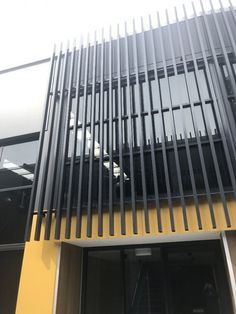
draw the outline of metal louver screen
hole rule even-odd
[[[98,235],[103,236],[103,211],[109,212],[109,234],[114,236],[114,212],[119,211],[122,235],[126,233],[125,210],[131,210],[133,231],[137,234],[137,207],[142,208],[145,218],[145,230],[149,233],[150,225],[148,212],[150,204],[154,204],[157,213],[158,231],[162,233],[161,204],[167,201],[172,232],[176,231],[173,210],[175,201],[180,203],[185,230],[189,230],[186,209],[186,202],[193,202],[196,210],[198,228],[202,230],[202,222],[199,208],[202,195],[206,198],[209,206],[212,227],[217,228],[213,204],[214,195],[219,196],[223,206],[226,223],[229,228],[231,223],[227,205],[227,195],[236,195],[235,167],[236,145],[235,123],[236,109],[235,101],[236,89],[235,79],[236,73],[236,38],[235,34],[236,12],[232,7],[206,13],[202,5],[202,15],[198,17],[193,5],[194,16],[189,19],[183,6],[185,19],[180,21],[176,10],[176,22],[170,24],[167,10],[166,15],[167,24],[162,26],[157,14],[157,28],[153,28],[151,17],[149,21],[149,30],[145,30],[141,19],[141,33],[137,33],[135,22],[132,34],[128,34],[125,24],[125,36],[120,36],[118,27],[116,31],[116,39],[111,38],[114,31],[110,30],[110,39],[98,41],[95,37],[94,43],[81,44],[52,55],[51,64],[43,124],[40,139],[39,157],[36,167],[27,226],[26,238],[29,238],[33,215],[37,215],[35,239],[39,239],[43,217],[46,212],[45,239],[49,239],[53,212],[56,216],[55,238],[60,239],[62,215],[66,220],[65,238],[71,238],[71,216],[76,215],[76,237],[81,237],[81,223],[82,215],[87,215],[87,236],[90,237],[92,232],[92,218],[95,212],[98,216]]]

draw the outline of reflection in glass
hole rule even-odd
[[[122,274],[120,260],[120,251],[99,251],[97,252],[89,252],[87,260],[87,270],[86,274],[87,280],[86,290],[85,311],[86,314],[112,314],[110,313],[117,314],[123,313],[122,294]]]
[[[193,122],[192,114],[190,108],[184,108],[184,117],[185,125],[188,139],[189,138],[195,137],[194,127]]]
[[[172,134],[173,136],[172,132],[171,123],[171,118],[170,111],[167,111],[163,113],[164,121],[165,132],[166,140],[168,141],[172,141]]]
[[[176,135],[182,181],[185,193],[191,192],[191,186],[186,149],[182,147],[184,136],[184,125],[186,130],[186,135],[189,142],[196,183],[198,191],[203,191],[205,187],[202,178],[202,172],[198,152],[195,148],[196,140],[196,130],[203,141],[207,140],[206,135],[206,113],[209,121],[210,132],[214,135],[217,124],[214,112],[214,104],[209,103],[209,93],[204,70],[199,70],[203,103],[199,103],[199,83],[196,79],[196,73],[192,71],[185,74],[181,74],[140,83],[138,86],[132,83],[129,96],[127,86],[121,86],[121,98],[119,98],[117,86],[112,87],[112,109],[109,103],[109,90],[103,90],[104,100],[101,104],[101,91],[96,90],[94,108],[91,108],[92,100],[91,93],[87,99],[87,106],[85,134],[82,134],[84,106],[84,96],[80,96],[79,107],[79,114],[77,127],[75,171],[77,177],[82,149],[82,137],[85,135],[83,180],[84,184],[84,203],[86,207],[87,199],[88,169],[90,161],[89,157],[92,153],[93,163],[93,189],[92,187],[94,207],[96,206],[98,192],[97,188],[99,172],[99,162],[101,155],[101,146],[100,139],[102,121],[103,125],[103,159],[102,163],[103,187],[102,195],[104,207],[107,207],[109,194],[113,193],[115,203],[119,204],[121,175],[120,162],[121,157],[123,161],[123,174],[125,202],[130,202],[131,186],[130,175],[130,165],[133,161],[135,196],[136,200],[141,200],[143,196],[143,180],[141,164],[142,155],[144,152],[144,162],[147,196],[149,200],[154,199],[153,177],[157,175],[159,193],[166,198],[166,175],[170,177],[170,186],[172,195],[179,195],[178,181],[176,169],[176,158],[173,148],[174,131]],[[70,138],[68,156],[68,161],[70,160],[72,151],[72,141],[74,129],[75,105],[75,100],[73,100],[70,124]],[[92,152],[92,133],[91,117],[92,109],[95,109],[94,143]],[[151,123],[153,123],[155,144],[154,148],[155,160],[151,156],[151,141],[153,129]],[[211,189],[217,189],[215,178],[214,168],[210,167],[212,174],[213,180],[209,180]],[[168,143],[166,149],[167,161],[164,160],[161,143],[163,139]],[[112,169],[113,175],[112,184],[109,188],[109,173]],[[130,160],[130,140],[132,136],[133,155]],[[164,161],[167,163],[169,173],[164,171]],[[140,148],[142,137],[144,141],[143,153]],[[204,149],[207,166],[208,148]],[[100,117],[102,105],[104,109],[104,116]],[[120,152],[120,144],[122,144],[122,156],[119,156]],[[122,122],[120,125],[120,110],[122,114]],[[112,147],[110,147],[110,139],[112,135]],[[128,109],[128,96],[131,102]],[[156,174],[153,165],[156,161]],[[111,153],[113,161],[111,165],[110,158]],[[113,112],[110,118],[110,112],[111,108]],[[142,108],[138,108],[140,101]],[[150,114],[150,112],[150,100],[152,110]],[[131,109],[131,122],[129,114]],[[162,100],[162,108],[159,107]],[[122,127],[122,135],[119,128]],[[211,154],[208,158],[211,162]],[[204,141],[203,145],[208,145]],[[112,126],[110,124],[112,119]]]
[[[4,147],[0,164],[0,189],[3,188],[14,187],[24,185],[31,185],[33,180],[34,174],[34,168],[37,156],[38,150],[38,141],[33,141]]]
[[[197,121],[197,128],[199,132],[199,134],[203,136],[207,134],[206,133],[204,121],[202,111],[202,109],[200,105],[194,107],[195,115],[195,121]]]
[[[4,192],[0,192],[0,209],[1,213],[0,230],[0,244],[19,243],[24,243],[24,235],[27,216],[29,205],[29,201],[30,197],[31,189],[23,189],[21,190],[12,191]]]
[[[182,114],[179,109],[175,110],[173,112],[175,124],[175,128],[177,140],[182,139],[184,136],[184,131],[182,118]]]
[[[98,249],[86,251],[85,266],[85,285],[83,314],[158,314],[172,313],[178,314],[197,313],[217,314],[220,313],[232,313],[227,282],[223,279],[226,274],[222,254],[218,243],[210,242],[212,243],[202,245],[200,244],[159,246],[140,246],[101,250]]]
[[[210,130],[211,133],[214,134],[217,132],[216,120],[215,119],[213,109],[211,103],[206,103],[205,106],[206,113],[207,117]]]
[[[0,305],[1,313],[8,314],[15,313],[16,311],[17,296],[20,278],[21,269],[24,250],[15,250],[13,251],[0,251],[0,276],[1,280],[0,295]]]

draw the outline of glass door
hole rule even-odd
[[[152,314],[154,313],[163,314],[167,313],[167,304],[165,280],[165,275],[161,249],[159,248],[138,248],[134,249],[124,249],[124,256],[125,286],[125,291],[124,295],[125,299],[125,309],[127,314]]]
[[[208,314],[231,314],[232,310],[230,296],[222,257],[218,243],[188,244],[168,246],[127,247],[97,250],[88,250],[85,262],[85,278],[83,286],[84,296],[83,314],[193,314],[197,313]]]

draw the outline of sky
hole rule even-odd
[[[191,0],[96,0],[4,0],[0,0],[0,41],[0,70],[41,59],[51,56],[54,43],[58,47],[61,41],[66,46],[67,41],[73,42],[73,38],[79,41],[82,35],[85,39],[90,32],[90,38],[94,35],[94,30],[98,30],[98,37],[101,32],[102,27],[107,31],[111,25],[114,33],[116,33],[116,24],[128,21],[128,31],[132,24],[132,19],[136,17],[137,31],[140,24],[140,16],[144,16],[144,23],[146,23],[148,14],[152,14],[155,27],[155,15],[157,10],[160,11],[162,22],[165,23],[164,12],[166,8],[170,9],[170,21],[174,12],[172,7],[176,6],[181,18],[182,12],[182,3],[185,3],[190,16],[192,13]],[[210,9],[209,0],[203,0],[206,11]],[[219,7],[219,0],[212,0],[214,7]],[[229,0],[221,0],[225,7],[229,6]],[[198,0],[194,0],[198,12],[200,7]],[[236,0],[231,0],[233,5],[236,6]]]

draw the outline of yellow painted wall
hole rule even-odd
[[[16,311],[16,314],[49,314],[53,313],[53,307],[56,273],[59,250],[59,243],[55,243],[54,241],[33,241],[26,243],[23,260],[18,296]]]
[[[31,237],[31,241],[26,244],[21,275],[16,312],[18,314],[52,314],[53,308],[57,263],[60,242],[64,240],[65,226],[65,218],[62,219],[61,237],[60,241],[54,241],[55,216],[52,220],[51,240],[47,241],[43,240],[44,231],[45,217],[43,219],[40,242],[33,240],[36,217],[34,219]],[[171,232],[169,213],[167,203],[162,206],[161,211],[163,230],[161,234],[168,235],[201,232],[199,233],[229,230],[236,230],[236,204],[235,200],[230,198],[227,200],[232,226],[227,229],[222,204],[219,198],[214,198],[214,210],[217,224],[217,228],[213,229],[211,224],[209,208],[206,201],[202,200],[200,206],[203,228],[200,232],[198,228],[195,207],[191,204],[187,204],[187,214],[189,226],[189,231],[184,231],[183,219],[181,207],[175,204],[174,213],[176,232]],[[150,233],[145,233],[144,216],[143,209],[137,209],[138,234],[134,235],[132,229],[132,217],[130,209],[126,211],[126,235],[121,235],[120,226],[120,215],[118,211],[114,214],[115,236],[109,236],[109,220],[108,213],[104,213],[103,218],[104,233],[102,238],[106,239],[117,237],[122,237],[159,236],[160,234],[157,230],[157,221],[156,210],[153,208],[149,208],[150,229]],[[93,222],[92,237],[88,239],[86,235],[86,231],[87,221],[86,216],[83,216],[82,223],[82,229],[81,240],[90,240],[101,239],[98,235],[97,213],[93,213]],[[75,240],[75,234],[76,218],[72,217],[71,240]]]
[[[81,238],[82,240],[106,239],[116,237],[130,237],[164,235],[193,233],[197,232],[199,233],[228,230],[236,230],[236,201],[232,198],[228,198],[227,202],[230,218],[232,224],[230,228],[227,228],[225,217],[221,200],[216,197],[213,204],[217,228],[213,229],[212,226],[209,207],[205,199],[203,198],[200,203],[200,213],[202,221],[202,230],[199,230],[198,226],[195,205],[186,203],[187,216],[189,228],[188,232],[184,229],[183,216],[180,204],[175,203],[173,208],[176,232],[172,232],[171,230],[169,210],[167,204],[167,203],[162,204],[161,212],[161,216],[163,229],[162,233],[158,232],[157,221],[157,216],[156,209],[150,206],[149,211],[150,233],[146,233],[145,228],[144,212],[141,208],[137,208],[137,214],[138,234],[134,235],[132,228],[132,214],[130,210],[127,210],[125,215],[126,219],[126,235],[121,235],[121,230],[120,215],[119,211],[115,212],[114,217],[114,224],[115,232],[114,236],[109,236],[109,216],[107,212],[103,215],[103,237],[98,237],[98,217],[96,211],[93,215],[92,222],[92,237],[88,239],[86,234],[87,222],[87,216],[82,216],[82,227]],[[72,220],[71,233],[71,240],[76,240],[75,233],[76,219],[75,216]],[[65,219],[62,220],[61,236],[61,240],[65,240],[64,233],[65,235]],[[54,235],[55,222],[53,217],[52,230],[52,234]]]

